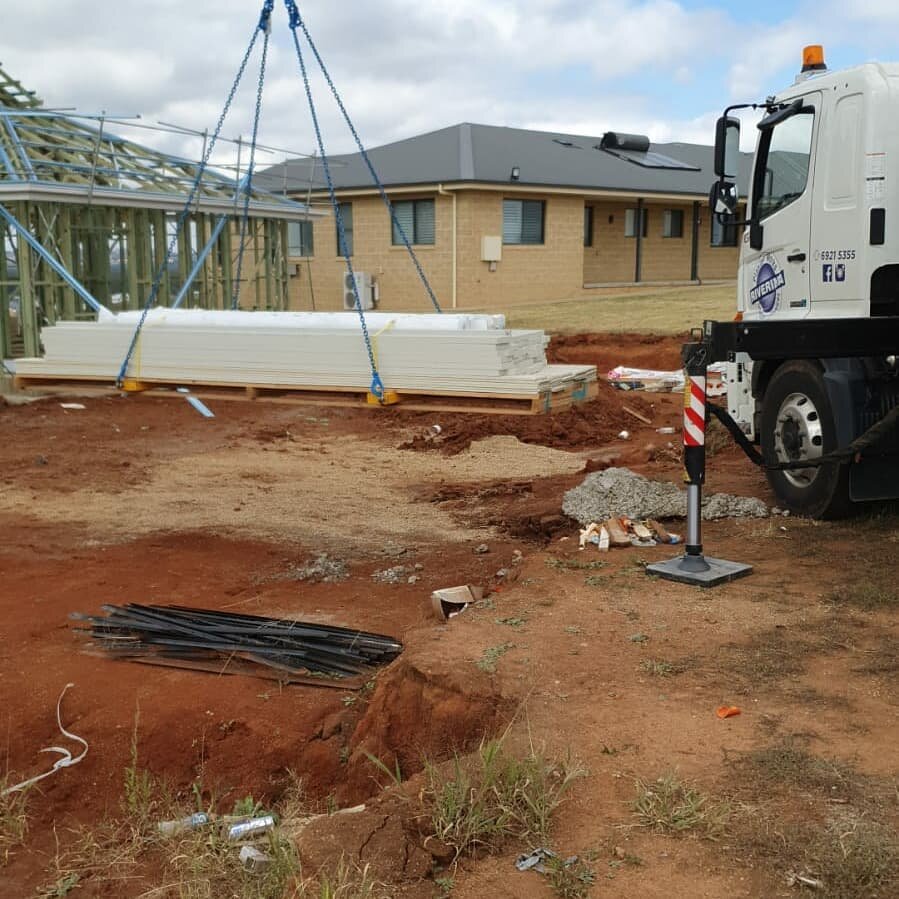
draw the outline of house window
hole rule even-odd
[[[392,227],[392,245],[404,245],[403,234],[409,242],[416,245],[433,245],[435,241],[435,204],[433,199],[416,200],[393,202],[392,206],[395,217]],[[403,229],[401,234],[398,224]]]
[[[312,221],[288,222],[288,256],[293,257],[310,257],[314,256],[313,225]]]
[[[544,229],[545,207],[544,201],[524,200],[503,200],[503,244],[517,244],[538,245],[544,243]]]
[[[683,233],[684,214],[683,210],[679,210],[665,209],[663,216],[663,237],[668,238],[683,238]]]
[[[632,208],[625,210],[625,237],[637,237],[637,227],[638,215],[642,220],[642,226],[641,233],[644,238],[648,236],[648,210]]]
[[[337,256],[352,256],[354,252],[353,243],[353,208],[352,203],[346,202],[338,204],[339,215],[342,221],[345,238],[345,247],[341,246],[340,230],[336,223],[336,216],[335,219],[335,226],[337,230]]]
[[[738,243],[737,226],[730,224],[723,224],[716,213],[711,213],[711,222],[710,245],[713,247],[736,247]]]
[[[590,206],[585,206],[584,213],[584,247],[593,247],[593,241],[594,208]]]

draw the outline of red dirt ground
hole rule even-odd
[[[571,749],[591,769],[560,816],[554,844],[564,852],[599,852],[597,896],[688,899],[788,895],[782,875],[739,849],[649,834],[632,826],[633,778],[651,779],[673,769],[713,790],[729,788],[729,757],[784,736],[803,734],[817,754],[850,760],[868,777],[886,778],[899,769],[896,685],[880,675],[856,673],[872,653],[896,638],[896,618],[888,612],[837,611],[824,599],[832,587],[898,562],[895,524],[848,541],[842,528],[783,519],[718,522],[706,528],[707,543],[722,557],[753,560],[756,575],[710,594],[646,580],[639,562],[669,557],[671,548],[613,552],[593,584],[580,572],[555,569],[546,560],[577,559],[575,527],[561,515],[561,496],[581,474],[459,483],[443,472],[449,456],[485,434],[510,433],[527,442],[568,449],[589,469],[622,464],[657,478],[679,479],[677,438],[657,434],[657,427],[679,424],[679,396],[621,394],[603,385],[600,399],[579,409],[544,418],[439,415],[443,440],[421,438],[435,416],[392,411],[300,409],[241,403],[222,404],[211,423],[177,400],[84,400],[85,411],[64,413],[55,400],[0,411],[0,489],[29,492],[30,507],[0,514],[0,715],[4,767],[15,780],[45,769],[39,749],[60,742],[53,711],[61,688],[73,681],[63,707],[63,724],[91,743],[84,763],[50,777],[30,796],[30,837],[0,872],[0,896],[27,896],[46,880],[55,850],[54,825],[63,843],[71,823],[91,824],[118,810],[137,710],[140,763],[184,791],[199,779],[226,806],[241,796],[277,799],[292,769],[301,773],[312,795],[350,805],[378,791],[366,750],[410,773],[420,766],[423,753],[444,758],[454,747],[466,748],[514,717],[513,741],[532,737],[559,753]],[[175,514],[152,534],[99,536],[90,527],[46,518],[47,499],[85,488],[99,492],[127,491],[173,460],[226,450],[246,462],[246,484],[278,489],[252,468],[259,455],[287,434],[297,443],[324,450],[345,435],[386,448],[408,444],[434,451],[435,473],[427,483],[409,484],[411,500],[443,509],[464,529],[494,528],[486,555],[472,553],[481,536],[465,542],[432,539],[415,546],[360,545],[358,538],[385,512],[374,507],[346,549],[352,576],[339,584],[302,584],[284,575],[320,548],[312,543],[242,538],[237,514],[230,533],[183,531]],[[342,692],[154,668],[83,654],[67,616],[127,601],[183,604],[336,623],[390,634],[406,641],[407,651],[379,680],[372,697],[346,704]],[[680,340],[583,334],[553,341],[552,356],[560,361],[675,368]],[[467,863],[457,872],[455,898],[493,895],[533,899],[550,895],[539,876],[513,873],[514,847],[497,858]],[[435,587],[466,582],[500,584],[489,609],[472,610],[445,627],[427,617],[425,598]],[[779,678],[727,666],[737,647],[753,640],[781,641],[802,660],[798,670]],[[731,448],[711,457],[708,487],[772,499],[761,476]],[[420,584],[373,583],[372,571],[415,561],[423,565]],[[663,681],[648,677],[639,664],[649,658],[692,661],[683,675]],[[473,665],[487,648],[509,644],[494,676]],[[131,897],[139,892],[89,881],[76,894]],[[526,557],[511,584],[495,580],[517,547]],[[613,865],[618,844],[645,860],[634,869]],[[741,718],[718,722],[713,709],[724,702],[743,706]],[[652,419],[648,427],[623,411],[625,405]],[[348,481],[374,474],[346,471]]]

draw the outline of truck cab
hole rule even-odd
[[[770,462],[793,463],[820,458],[850,444],[899,403],[896,358],[899,346],[870,341],[870,356],[854,347],[841,354],[841,322],[880,319],[894,326],[899,311],[899,64],[869,63],[838,72],[827,71],[820,46],[805,50],[803,70],[791,87],[752,107],[763,109],[752,167],[737,283],[737,320],[747,323],[764,323],[765,352],[735,352],[728,356],[728,408],[744,433],[757,442]],[[845,514],[851,502],[899,497],[899,470],[895,456],[871,452],[864,465],[847,463],[767,472],[780,501],[795,512],[823,517]],[[712,191],[712,210],[724,223],[735,224],[737,152],[740,124],[730,108],[718,123],[715,159],[719,180]],[[820,357],[800,351],[805,331],[797,322],[807,322],[809,332],[824,336]]]

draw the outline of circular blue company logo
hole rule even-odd
[[[750,300],[753,304],[758,303],[764,315],[770,314],[777,308],[780,298],[781,289],[785,284],[785,275],[783,271],[778,271],[772,262],[767,259],[757,269],[755,279],[755,285],[750,292]]]

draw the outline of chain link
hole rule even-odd
[[[258,26],[254,32],[211,138],[204,153],[185,204],[178,217],[175,230],[167,247],[165,257],[156,274],[147,300],[144,306],[116,380],[116,385],[121,386],[127,374],[128,368],[149,311],[155,304],[162,281],[194,200],[225,121],[260,33]],[[266,0],[266,7],[271,0]]]
[[[294,0],[285,0],[289,15],[290,26],[312,120],[319,152],[322,161],[331,203],[334,210],[340,251],[346,262],[347,271],[351,280],[356,310],[359,316],[361,328],[372,374],[371,392],[380,400],[384,394],[384,386],[378,372],[373,348],[362,305],[347,243],[344,222],[336,194],[331,173],[330,163],[326,154],[318,116],[313,97],[305,61],[296,29],[298,23],[302,24]]]
[[[393,225],[399,233],[421,280],[436,311],[442,312],[440,305],[405,231],[397,217],[383,185],[356,130],[325,64],[299,12],[295,0],[284,0],[289,14],[290,26],[296,42],[296,27],[301,29],[307,41],[348,127],[372,178],[389,213]]]
[[[232,309],[238,309],[243,264],[249,220],[249,211],[252,189],[252,184],[262,103],[270,31],[269,27],[264,28],[260,22],[260,29],[264,34],[263,46],[260,64],[250,155],[246,183],[243,187],[244,197],[240,233],[240,242],[235,279],[233,288]],[[270,27],[270,17],[266,22]]]

